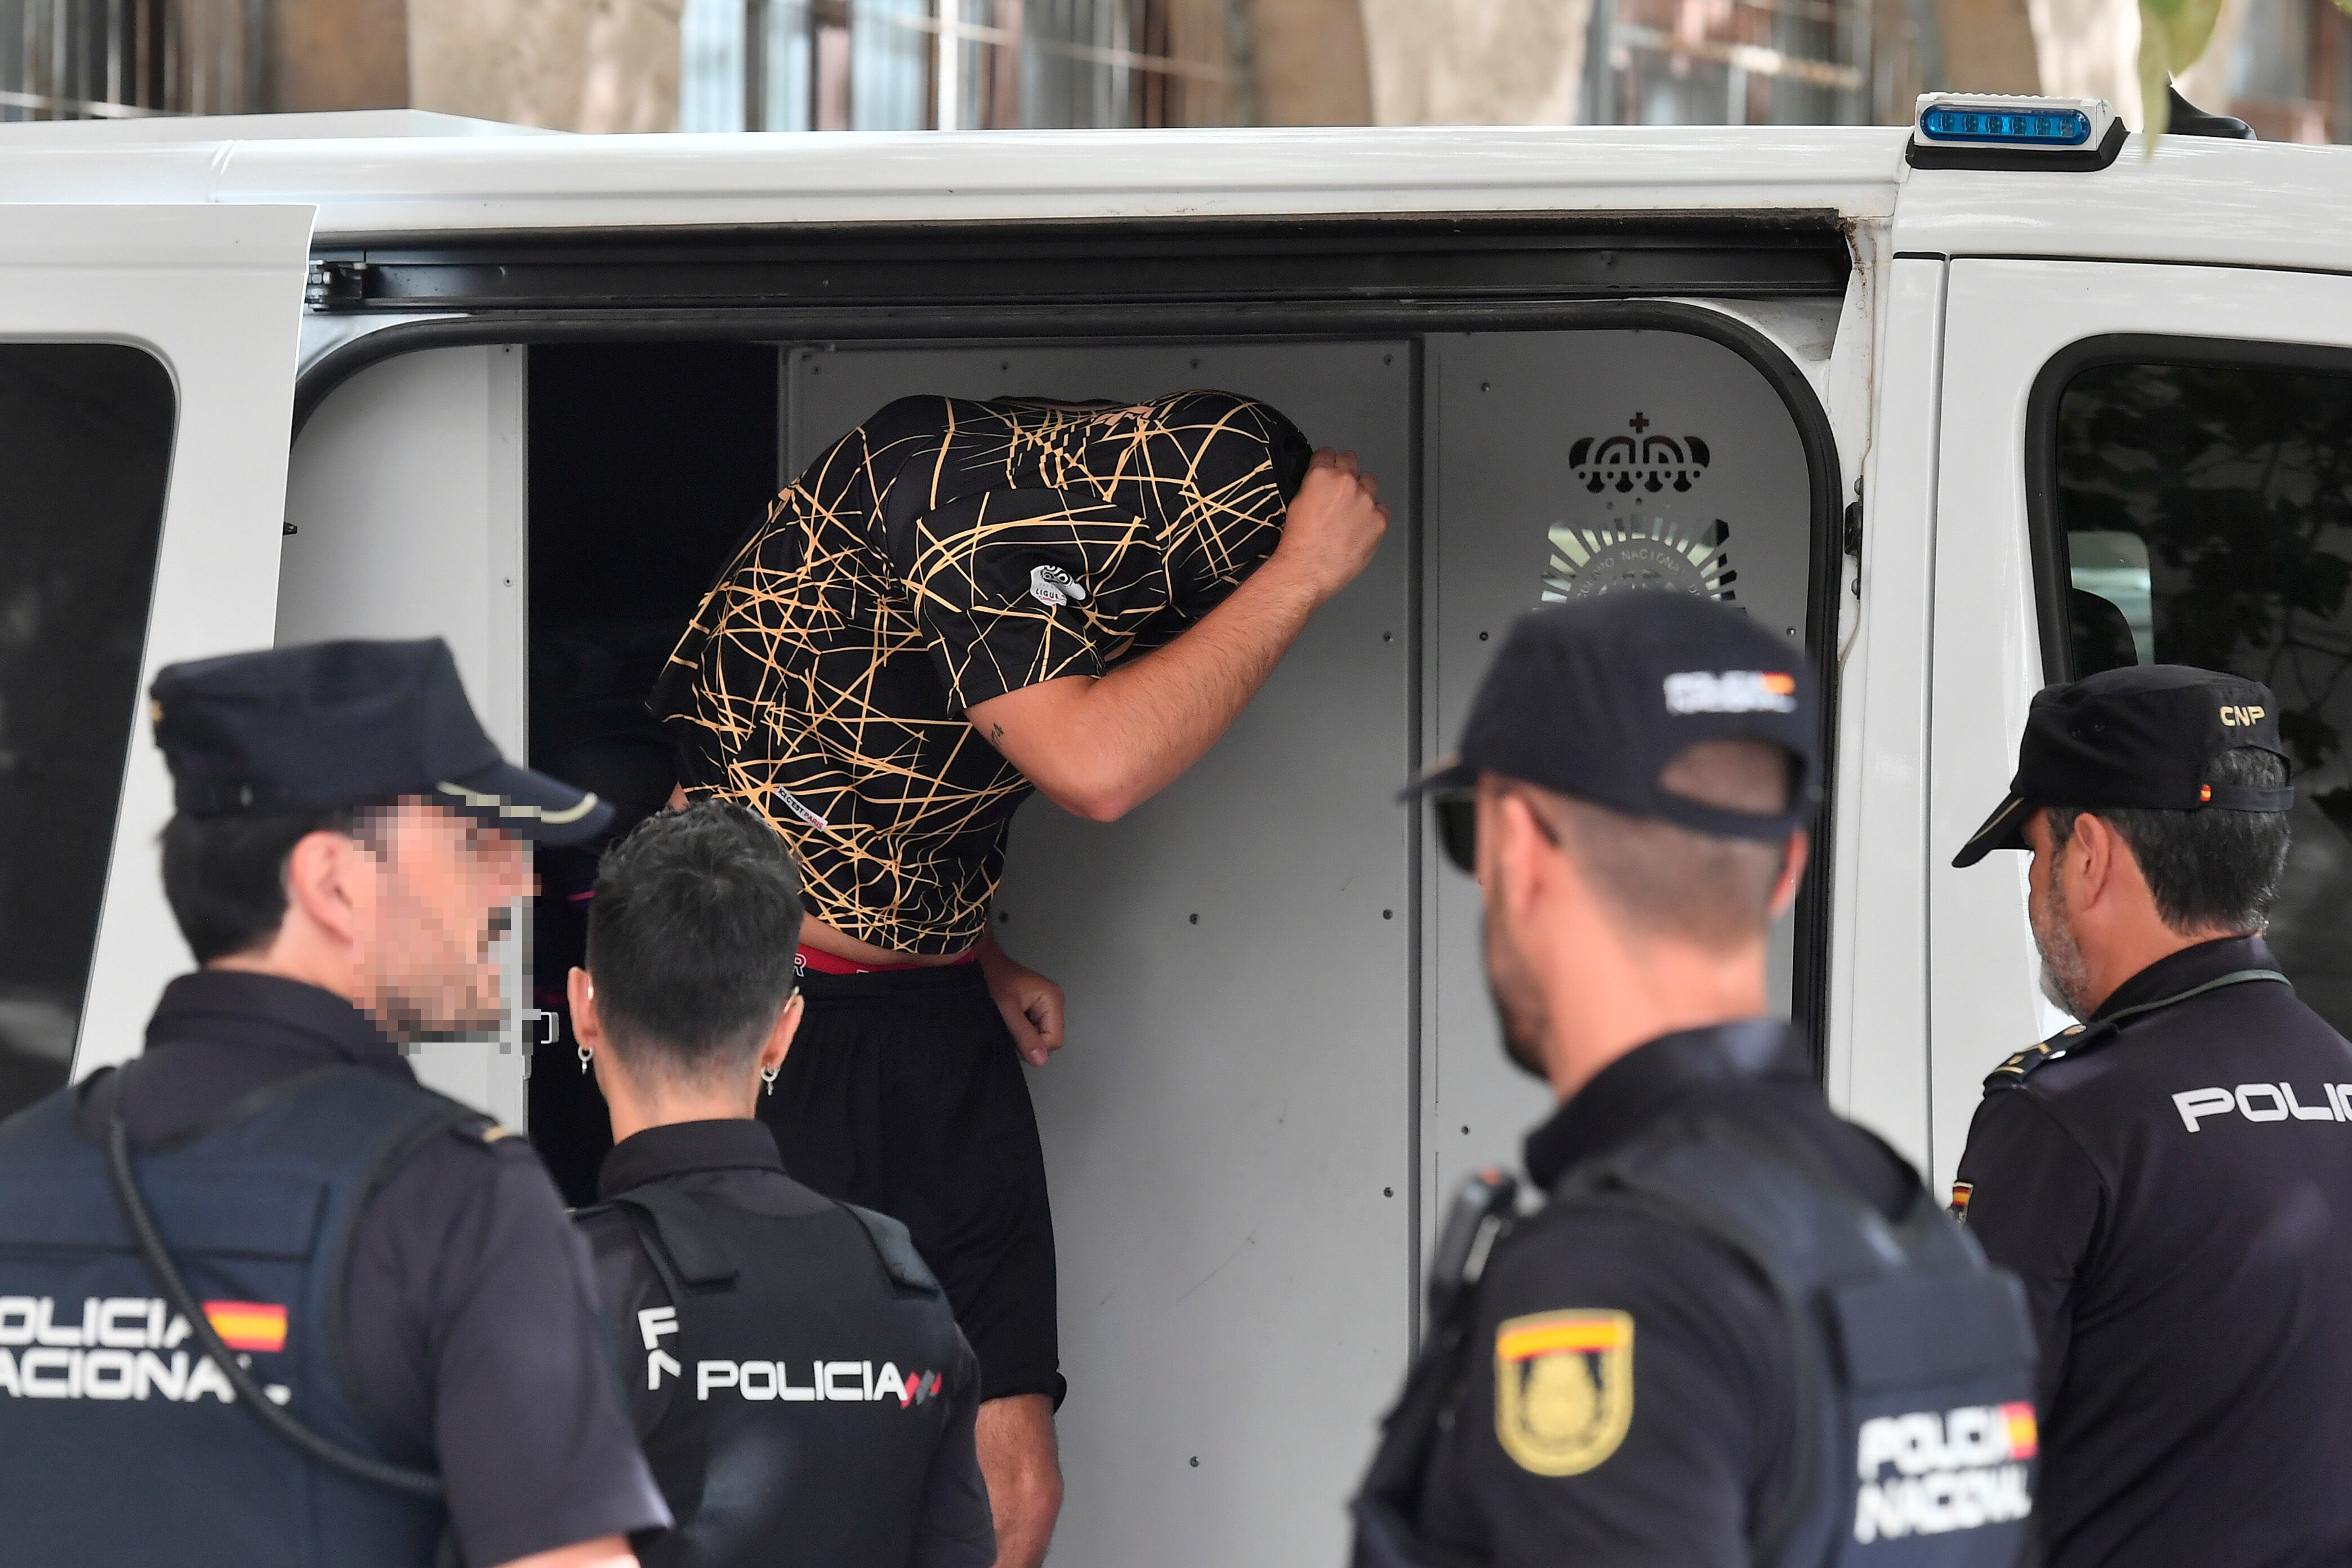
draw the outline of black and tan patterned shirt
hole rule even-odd
[[[1227,393],[1190,392],[1140,405],[916,397],[893,402],[826,451],[776,500],[701,603],[649,703],[673,736],[688,795],[736,799],[758,811],[796,847],[810,911],[847,934],[889,951],[929,955],[961,952],[980,937],[1002,870],[1006,824],[1031,785],[965,719],[968,708],[1014,689],[1066,676],[1098,676],[1126,656],[1164,644],[1214,606],[1270,554],[1311,452],[1296,428],[1273,408]]]

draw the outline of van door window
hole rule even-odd
[[[69,1068],[96,937],[148,622],[176,412],[175,394],[164,365],[142,350],[114,344],[0,342],[0,1118],[64,1083]]]
[[[2269,940],[2300,994],[2340,1031],[2352,1030],[2352,361],[2336,367],[2274,363],[2103,363],[2075,372],[2057,399],[2046,538],[2055,566],[2044,593],[2064,589],[2062,679],[2137,663],[2177,663],[2230,671],[2267,682],[2275,695],[2295,777],[2294,849]]]

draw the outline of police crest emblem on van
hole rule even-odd
[[[1551,550],[1541,598],[1546,602],[1569,601],[1613,591],[1655,587],[1731,601],[1735,578],[1726,549],[1730,526],[1722,520],[1690,514],[1680,498],[1689,494],[1712,464],[1711,447],[1698,436],[1676,437],[1651,431],[1648,416],[1637,412],[1629,422],[1630,434],[1578,437],[1569,451],[1570,466],[1577,487],[1598,500],[1578,500],[1589,509],[1580,518],[1557,521],[1547,531]]]

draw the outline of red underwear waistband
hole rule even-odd
[[[796,967],[800,972],[844,976],[874,973],[888,973],[933,969],[953,968],[976,962],[978,957],[976,947],[947,964],[899,963],[864,965],[803,944],[797,950]]]

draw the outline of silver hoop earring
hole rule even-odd
[[[762,1069],[760,1075],[765,1086],[764,1092],[772,1096],[781,1068],[768,1068]]]
[[[585,1044],[582,1044],[577,1047],[577,1053],[582,1073],[586,1075],[590,1070],[593,1051],[592,1047]]]

